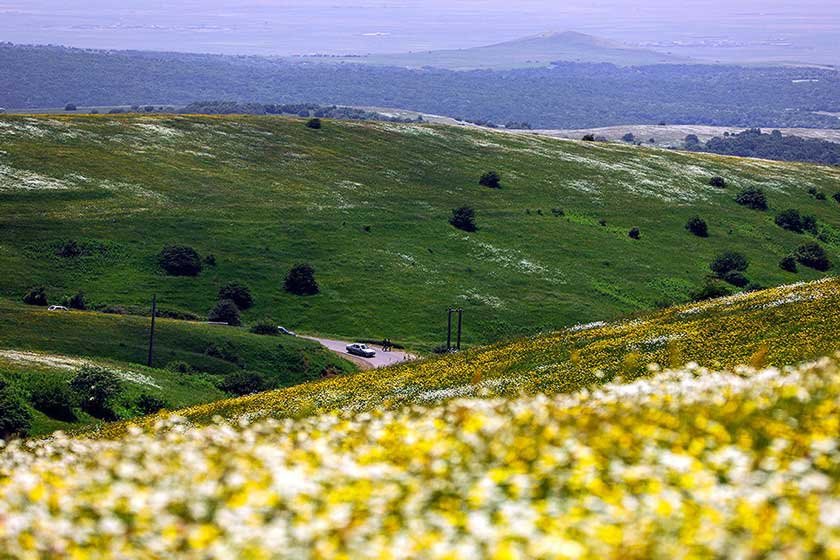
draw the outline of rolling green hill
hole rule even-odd
[[[221,285],[234,280],[249,285],[257,303],[244,317],[248,323],[267,317],[296,330],[350,338],[389,338],[425,350],[443,341],[447,306],[465,308],[465,342],[471,344],[598,320],[685,300],[704,283],[710,261],[721,251],[736,250],[749,257],[748,279],[765,287],[823,275],[801,265],[798,275],[779,269],[779,260],[813,236],[785,231],[774,224],[774,213],[791,207],[817,217],[821,242],[832,260],[840,262],[840,207],[831,195],[840,189],[840,169],[683,153],[621,145],[570,141],[453,127],[380,123],[326,122],[321,130],[308,129],[301,120],[269,117],[127,116],[5,117],[0,125],[0,296],[16,303],[31,286],[44,284],[52,303],[81,289],[92,304],[146,306],[155,292],[163,309],[207,314]],[[170,277],[161,272],[156,257],[164,244],[185,244],[216,260],[197,277]],[[313,263],[322,293],[308,297],[290,295],[281,288],[288,269],[299,261]],[[466,234],[447,223],[453,208],[466,204],[476,207],[479,231]],[[771,210],[757,212],[734,203],[737,191],[750,186],[765,189]],[[699,239],[684,229],[687,219],[698,214],[708,222],[710,237]],[[502,174],[501,190],[478,186],[479,175],[492,168]],[[83,249],[78,257],[57,256],[69,240]],[[707,185],[713,174],[728,179],[726,190]],[[640,227],[641,239],[627,237],[632,227]],[[828,195],[822,201],[808,192]]]

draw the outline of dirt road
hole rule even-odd
[[[396,349],[384,352],[380,346],[372,345],[367,345],[376,351],[376,356],[372,358],[364,358],[359,356],[351,355],[346,352],[346,346],[352,342],[305,336],[301,337],[315,341],[344,358],[355,363],[362,369],[377,369],[408,361],[417,359],[417,357],[409,353]]]

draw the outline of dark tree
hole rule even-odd
[[[803,265],[821,271],[826,271],[832,266],[824,248],[815,242],[811,242],[802,245],[794,251],[795,256],[798,262]]]
[[[260,373],[249,371],[237,371],[226,375],[219,385],[220,389],[232,395],[241,396],[257,393],[267,389],[268,385],[264,377]]]
[[[793,255],[788,255],[781,259],[779,263],[779,267],[783,270],[794,273],[798,271],[796,259]]]
[[[254,302],[252,295],[248,287],[236,282],[232,282],[220,288],[218,295],[218,300],[232,300],[240,310],[245,310],[253,306]]]
[[[684,227],[693,234],[700,237],[708,237],[708,228],[707,223],[703,219],[698,216],[693,216],[695,217],[690,218]]]
[[[742,272],[735,270],[731,270],[722,275],[721,279],[728,283],[737,287],[744,287],[748,285],[749,281],[747,277]]]
[[[31,426],[31,415],[25,406],[22,400],[5,381],[0,380],[0,439],[7,440],[15,436],[25,437],[28,433]]]
[[[68,103],[67,105],[66,103],[64,110],[67,111],[76,111],[77,109],[77,105],[72,103]]]
[[[256,324],[251,327],[250,330],[251,333],[260,335],[269,336],[279,336],[280,334],[276,323],[268,320],[263,320]]]
[[[585,134],[582,138],[583,141],[595,141],[595,135],[593,134]]]
[[[766,211],[768,207],[766,196],[762,189],[751,187],[749,187],[739,192],[735,199],[736,202],[741,205],[756,210]]]
[[[482,175],[479,181],[479,184],[487,187],[497,189],[501,188],[500,178],[499,174],[495,171],[488,171]]]
[[[702,301],[731,295],[731,290],[724,284],[719,281],[710,280],[705,283],[703,287],[691,294],[692,301]]]
[[[322,122],[320,118],[312,118],[307,121],[306,125],[308,128],[317,130],[322,128]],[[308,113],[307,114],[303,116],[308,116]]]
[[[48,301],[45,288],[41,286],[31,288],[24,296],[23,299],[24,304],[39,306],[48,306]]]
[[[629,143],[635,143],[636,137],[635,139],[635,135],[631,132],[628,132],[622,136],[622,141]]]
[[[158,261],[160,265],[169,275],[178,276],[196,276],[202,271],[202,261],[197,251],[191,247],[179,245],[166,246],[159,254]]]
[[[67,307],[72,309],[83,310],[87,309],[85,297],[83,292],[79,291],[79,292],[72,296],[68,298],[66,303]]]
[[[725,178],[718,176],[714,176],[709,179],[709,185],[718,188],[725,188],[727,184]]]
[[[233,326],[237,326],[241,325],[240,311],[235,302],[229,299],[223,299],[225,300],[218,301],[208,314],[208,321],[213,322],[221,322]]]
[[[70,387],[63,379],[52,377],[46,377],[39,380],[31,390],[29,400],[33,407],[51,417],[57,419],[71,422],[77,420],[73,409],[77,404],[77,399]]]
[[[139,412],[145,415],[154,414],[164,409],[168,408],[168,404],[163,400],[153,395],[142,393],[136,400],[135,405]]]
[[[84,249],[76,240],[68,240],[62,244],[56,251],[56,255],[65,258],[74,258],[84,254]]]
[[[629,231],[628,236],[633,239],[636,240],[640,239],[641,235],[640,230],[638,227],[634,227]]]
[[[293,266],[286,276],[284,283],[284,289],[293,294],[304,296],[318,294],[320,290],[315,278],[315,270],[309,263],[303,263]]]
[[[461,230],[469,232],[473,232],[477,230],[477,227],[475,221],[475,210],[468,206],[464,206],[452,210],[452,215],[449,220],[449,223],[453,226]]]
[[[684,145],[686,149],[692,150],[700,148],[700,141],[698,137],[694,134],[690,134],[685,137],[684,141]]]
[[[113,409],[116,400],[123,392],[122,382],[114,372],[100,367],[87,365],[80,368],[70,383],[71,389],[78,395],[82,409],[95,417],[107,419],[116,419],[116,414]]]
[[[742,272],[746,271],[749,265],[748,259],[740,253],[729,251],[721,254],[709,265],[710,269],[721,279],[728,273],[733,271]]]
[[[840,203],[840,191],[837,192],[833,194],[835,195],[832,195],[832,198],[839,203]]]

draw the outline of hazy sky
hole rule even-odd
[[[657,43],[661,48],[704,49],[711,53],[771,54],[824,62],[840,62],[840,7],[837,0],[549,0],[246,0],[239,3],[219,0],[185,0],[168,2],[159,0],[0,0],[0,40],[18,43],[47,43],[100,48],[120,48],[258,54],[391,52],[475,46],[548,31],[575,30],[635,44]]]

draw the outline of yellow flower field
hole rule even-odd
[[[651,376],[569,394],[524,396],[511,399],[455,400],[434,406],[324,414],[298,420],[265,419],[192,427],[176,416],[144,429],[134,427],[119,440],[66,437],[7,444],[0,457],[0,549],[7,556],[29,558],[547,558],[840,558],[840,355],[794,368],[735,369],[716,373],[693,365],[673,371],[650,370]]]

